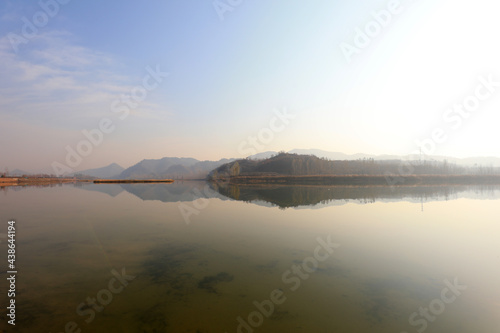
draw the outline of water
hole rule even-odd
[[[365,187],[207,187],[205,183],[185,182],[172,184],[94,185],[11,188],[0,193],[0,233],[6,233],[8,220],[16,219],[16,262],[18,271],[16,285],[16,327],[6,325],[6,297],[1,297],[1,331],[12,332],[214,332],[437,332],[498,332],[500,313],[500,257],[499,188],[444,187],[402,188]],[[1,265],[2,293],[6,290],[6,265]],[[1,237],[0,252],[7,254],[6,239]],[[336,243],[328,253],[320,243]]]

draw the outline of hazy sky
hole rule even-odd
[[[171,156],[217,159],[225,157],[244,157],[245,152],[313,148],[349,153],[408,154],[419,148],[416,141],[428,140],[423,149],[434,154],[456,156],[500,156],[500,44],[498,40],[500,3],[490,0],[337,1],[156,0],[145,1],[115,0],[44,0],[40,1],[5,0],[0,3],[0,169],[51,170],[54,163],[78,170],[102,166],[115,162],[127,167],[143,159]],[[294,115],[280,119],[276,112]],[[68,149],[79,156],[68,159]]]

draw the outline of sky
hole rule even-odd
[[[397,0],[317,1],[173,0],[132,1],[128,0],[63,0],[19,1],[4,0],[0,5],[0,168],[63,173],[105,166],[113,162],[128,167],[142,160],[174,156],[210,160],[245,157],[252,153],[308,148],[347,153],[388,154],[406,155],[421,149],[427,154],[459,157],[474,156],[500,156],[500,130],[500,44],[498,40],[500,3],[488,0]]]

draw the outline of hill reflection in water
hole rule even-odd
[[[178,202],[193,201],[199,198],[218,198],[222,200],[232,199],[266,206],[277,206],[284,209],[295,207],[311,207],[320,208],[326,206],[340,205],[350,202],[365,204],[367,203],[404,201],[411,202],[424,202],[453,200],[461,198],[480,199],[494,199],[500,197],[500,186],[398,186],[394,187],[386,186],[309,186],[287,185],[234,185],[215,183],[208,183],[200,181],[185,181],[168,184],[89,184],[80,187],[84,189],[102,192],[114,196],[126,191],[144,200],[158,200],[164,202]]]
[[[462,198],[494,199],[500,197],[500,186],[400,186],[396,187],[384,186],[293,186],[289,185],[275,186],[256,186],[220,185],[214,184],[213,186],[219,193],[236,200],[259,203],[263,201],[282,208],[306,206],[325,206],[340,205],[349,202],[365,203],[401,201],[416,202],[424,202],[452,200]]]

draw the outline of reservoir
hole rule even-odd
[[[223,186],[187,181],[168,184],[72,184],[42,187],[5,187],[0,194],[0,233],[6,235],[8,220],[16,220],[16,332],[176,332],[182,333],[237,332],[365,332],[376,333],[427,332],[445,333],[468,332],[489,333],[497,331],[500,314],[500,222],[500,187],[489,186],[379,187],[303,186]],[[3,237],[0,244],[1,253],[7,254],[7,239]],[[7,290],[7,273],[2,269],[2,290]],[[0,315],[6,319],[6,305],[4,301]],[[6,320],[2,320],[3,330],[7,329]]]

